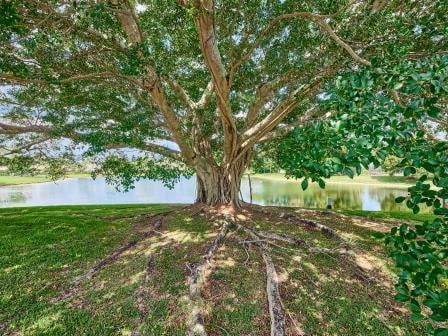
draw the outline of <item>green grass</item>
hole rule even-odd
[[[14,176],[0,175],[0,186],[15,185],[25,184],[38,183],[47,182],[51,180],[48,177],[44,176]]]
[[[410,211],[376,211],[354,210],[340,210],[336,212],[342,213],[347,215],[367,217],[371,218],[387,220],[400,220],[412,222],[423,222],[427,220],[433,220],[437,217],[430,213],[424,213],[414,214]]]
[[[406,177],[402,176],[373,176],[365,174],[360,174],[362,175],[356,176],[352,179],[346,176],[334,176],[329,179],[325,179],[326,183],[351,184],[362,184],[377,185],[406,188],[413,185],[415,181],[410,180]],[[278,173],[268,173],[264,174],[254,174],[250,176],[254,178],[266,179],[276,181],[281,181],[286,180],[284,174]]]
[[[186,318],[189,310],[186,263],[199,261],[218,228],[200,216],[191,217],[188,213],[176,213],[169,217],[166,229],[142,241],[95,277],[82,283],[77,294],[71,299],[55,304],[50,301],[67,288],[75,277],[81,275],[125,242],[139,236],[139,230],[149,225],[141,215],[154,214],[174,208],[167,205],[96,205],[92,206],[61,206],[0,209],[0,325],[7,324],[7,332],[29,335],[129,335],[138,328],[142,335],[184,335]],[[366,286],[346,263],[327,255],[312,255],[303,250],[280,246],[273,248],[273,257],[282,280],[281,291],[287,312],[288,333],[294,336],[299,328],[307,335],[358,335],[362,336],[409,335],[423,335],[421,328],[409,320],[408,315],[393,299],[392,268],[380,243],[372,239],[370,229],[359,225],[350,217],[341,217],[334,211],[315,213],[309,211],[300,214],[321,221],[338,230],[349,240],[359,256],[372,264],[388,287]],[[205,322],[210,335],[269,335],[269,318],[265,293],[264,265],[258,250],[253,247],[243,248],[237,233],[230,235],[216,256],[203,293],[207,314]],[[264,217],[252,217],[246,224],[260,229],[283,232],[305,239],[315,245],[330,248],[335,246],[334,242],[317,232],[311,231],[297,225],[283,222],[274,214],[271,219]],[[136,295],[143,289],[147,289],[144,301],[145,315],[140,312]],[[149,255],[154,256],[154,268],[145,282],[144,272]],[[370,213],[356,212],[360,215],[375,216]],[[383,217],[390,219],[396,214],[390,214]]]
[[[28,184],[48,182],[53,181],[47,176],[40,175],[34,176],[18,176],[4,175],[0,175],[0,186],[17,185]],[[86,174],[70,174],[66,177],[71,178],[90,177],[90,175]]]

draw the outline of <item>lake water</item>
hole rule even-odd
[[[148,181],[141,181],[136,184],[134,189],[125,193],[116,191],[113,186],[108,185],[102,177],[95,180],[88,178],[77,178],[54,182],[14,186],[0,187],[0,207],[87,204],[121,204],[144,203],[190,203],[194,201],[196,184],[194,178],[188,179],[183,179],[172,189],[165,188],[160,182]],[[334,209],[342,209],[384,211],[405,209],[403,205],[394,203],[394,197],[407,194],[406,188],[399,189],[382,185],[342,184],[328,183],[325,189],[321,189],[316,185],[311,185],[306,191],[302,191],[297,181],[278,181],[252,178],[253,202],[262,205],[297,206],[302,207],[325,208],[328,196],[334,199]],[[248,182],[246,178],[242,184],[242,194],[245,201],[250,200]]]

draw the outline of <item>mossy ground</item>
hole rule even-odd
[[[139,230],[150,224],[145,216],[170,210],[174,206],[160,205],[115,205],[111,206],[78,206],[0,209],[0,333],[15,335],[130,335],[138,329],[141,335],[184,335],[186,318],[189,310],[186,263],[198,262],[219,228],[203,215],[196,215],[188,211],[178,211],[167,217],[164,227],[148,238],[141,241],[91,279],[82,282],[76,296],[56,304],[51,301],[67,288],[74,278],[87,272],[90,268],[128,240],[139,237]],[[423,335],[421,328],[409,319],[409,312],[393,300],[393,270],[381,244],[372,238],[373,228],[386,228],[392,224],[362,217],[342,216],[336,213],[293,209],[301,216],[319,221],[337,230],[349,241],[357,255],[357,261],[378,278],[381,285],[367,284],[357,277],[352,267],[335,256],[309,253],[302,249],[280,244],[272,247],[272,255],[281,281],[281,293],[285,309],[289,335],[367,335]],[[229,235],[213,260],[207,283],[203,290],[207,313],[205,322],[209,335],[269,335],[269,314],[265,290],[266,284],[263,261],[256,247],[243,243],[245,238],[235,234]],[[332,248],[336,244],[321,233],[283,220],[279,216],[280,210],[272,208],[272,215],[263,216],[247,213],[242,219],[245,225],[264,230],[288,233],[318,246]],[[148,256],[153,256],[154,267],[144,280]],[[138,294],[145,288],[143,306],[138,305]]]

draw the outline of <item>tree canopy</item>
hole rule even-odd
[[[263,150],[263,143],[281,137],[295,127],[326,116],[318,103],[326,95],[325,84],[345,72],[380,66],[399,59],[418,59],[444,50],[446,45],[444,18],[446,7],[443,1],[324,1],[299,3],[295,1],[211,1],[72,1],[2,1],[0,74],[3,87],[1,99],[5,109],[0,130],[5,148],[4,154],[21,154],[48,159],[56,151],[40,150],[57,138],[68,139],[86,154],[101,159],[116,177],[126,157],[116,158],[119,148],[133,148],[148,154],[123,180],[128,186],[135,178],[146,177],[172,179],[188,166],[197,174],[204,202],[236,201],[239,181],[254,152]],[[212,185],[236,185],[210,197]],[[72,148],[63,143],[66,157]],[[227,176],[224,184],[216,176]]]

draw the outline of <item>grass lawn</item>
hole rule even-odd
[[[141,237],[149,225],[148,215],[166,211],[175,207],[164,205],[111,205],[107,206],[67,206],[0,209],[0,333],[15,335],[129,335],[139,330],[140,335],[184,335],[187,317],[191,308],[186,281],[186,263],[199,262],[219,228],[205,217],[183,209],[168,216],[163,226],[153,235]],[[380,243],[371,238],[372,230],[368,223],[375,219],[359,220],[333,212],[290,209],[300,216],[319,221],[336,230],[350,243],[356,253],[356,262],[373,274],[381,282],[372,284],[358,277],[353,267],[343,260],[331,255],[311,253],[301,248],[278,244],[271,251],[280,281],[280,291],[284,304],[288,335],[349,335],[370,336],[400,335],[415,336],[424,334],[420,326],[410,320],[408,310],[393,300],[393,275],[391,264]],[[266,280],[264,264],[258,249],[250,244],[243,244],[234,231],[227,236],[224,244],[213,258],[207,280],[201,291],[206,312],[205,325],[209,335],[269,335],[270,322],[266,293]],[[291,234],[319,247],[334,248],[338,245],[320,232],[312,230],[296,223],[282,221],[278,213],[268,209],[273,215],[259,216],[242,216],[241,220],[248,227]],[[123,244],[134,239],[138,242],[95,275],[80,282],[74,295],[66,300],[54,301],[77,279]],[[386,227],[392,224],[380,222]]]
[[[352,179],[346,176],[334,176],[329,179],[326,179],[325,182],[331,184],[331,183],[346,184],[368,184],[385,186],[401,188],[406,188],[410,186],[414,185],[415,181],[410,180],[406,177],[402,176],[375,176],[367,175],[361,174],[363,175],[356,176]],[[287,180],[282,173],[268,173],[264,174],[254,174],[250,177],[256,178],[272,180],[277,181]]]
[[[427,220],[433,220],[437,217],[431,213],[425,213],[413,214],[412,211],[387,211],[389,212],[381,211],[376,211],[354,210],[337,210],[337,212],[351,216],[358,216],[372,218],[376,219],[391,220],[396,221],[397,219],[406,221],[411,222],[423,222]]]
[[[53,181],[49,178],[50,177],[38,175],[40,176],[16,176],[4,175],[0,175],[0,186],[16,185],[37,183],[48,182]],[[86,177],[90,177],[90,175],[86,174],[72,174],[68,175],[68,178]]]

